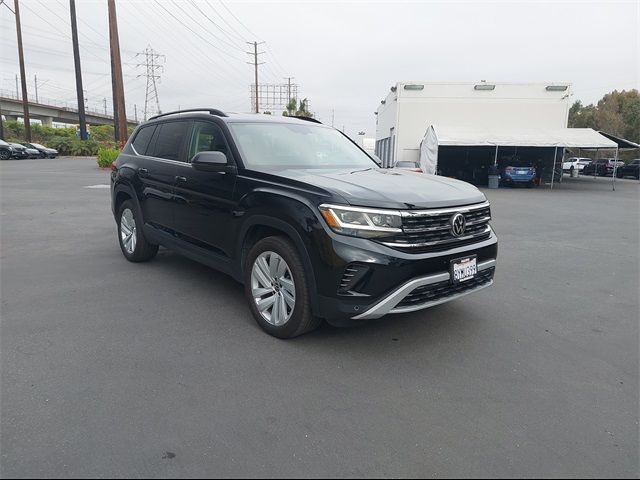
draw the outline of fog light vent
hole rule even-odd
[[[360,295],[356,290],[358,285],[363,279],[369,270],[367,266],[359,264],[349,264],[345,269],[339,284],[338,293],[342,295]]]

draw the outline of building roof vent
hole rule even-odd
[[[491,91],[495,89],[495,85],[493,84],[482,83],[474,86],[474,90],[487,91]]]
[[[566,91],[568,87],[567,85],[548,85],[550,86],[546,86],[546,90],[549,91]]]

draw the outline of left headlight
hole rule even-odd
[[[323,204],[318,207],[323,217],[331,229],[337,233],[353,236],[368,238],[388,236],[394,233],[398,233],[402,232],[402,218],[399,211],[379,209],[373,209],[345,206],[329,205]]]

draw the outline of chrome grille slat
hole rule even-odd
[[[379,239],[380,243],[391,247],[414,252],[434,251],[445,248],[450,248],[483,240],[489,237],[491,233],[489,223],[491,216],[489,203],[485,202],[477,205],[455,208],[450,208],[430,211],[402,212],[403,232],[387,237]],[[459,213],[463,214],[466,222],[465,235],[456,238],[451,232],[450,222],[453,215]]]

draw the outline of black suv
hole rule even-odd
[[[490,225],[490,207],[483,194],[471,185],[456,180],[395,169],[379,168],[372,158],[344,134],[313,119],[227,114],[215,109],[179,111],[157,116],[137,128],[112,167],[111,180],[112,207],[118,227],[118,238],[124,256],[133,263],[154,258],[159,244],[227,273],[243,283],[251,312],[264,331],[283,339],[311,331],[323,319],[339,325],[363,322],[390,313],[411,312],[451,300],[492,285],[497,255],[497,239]]]

